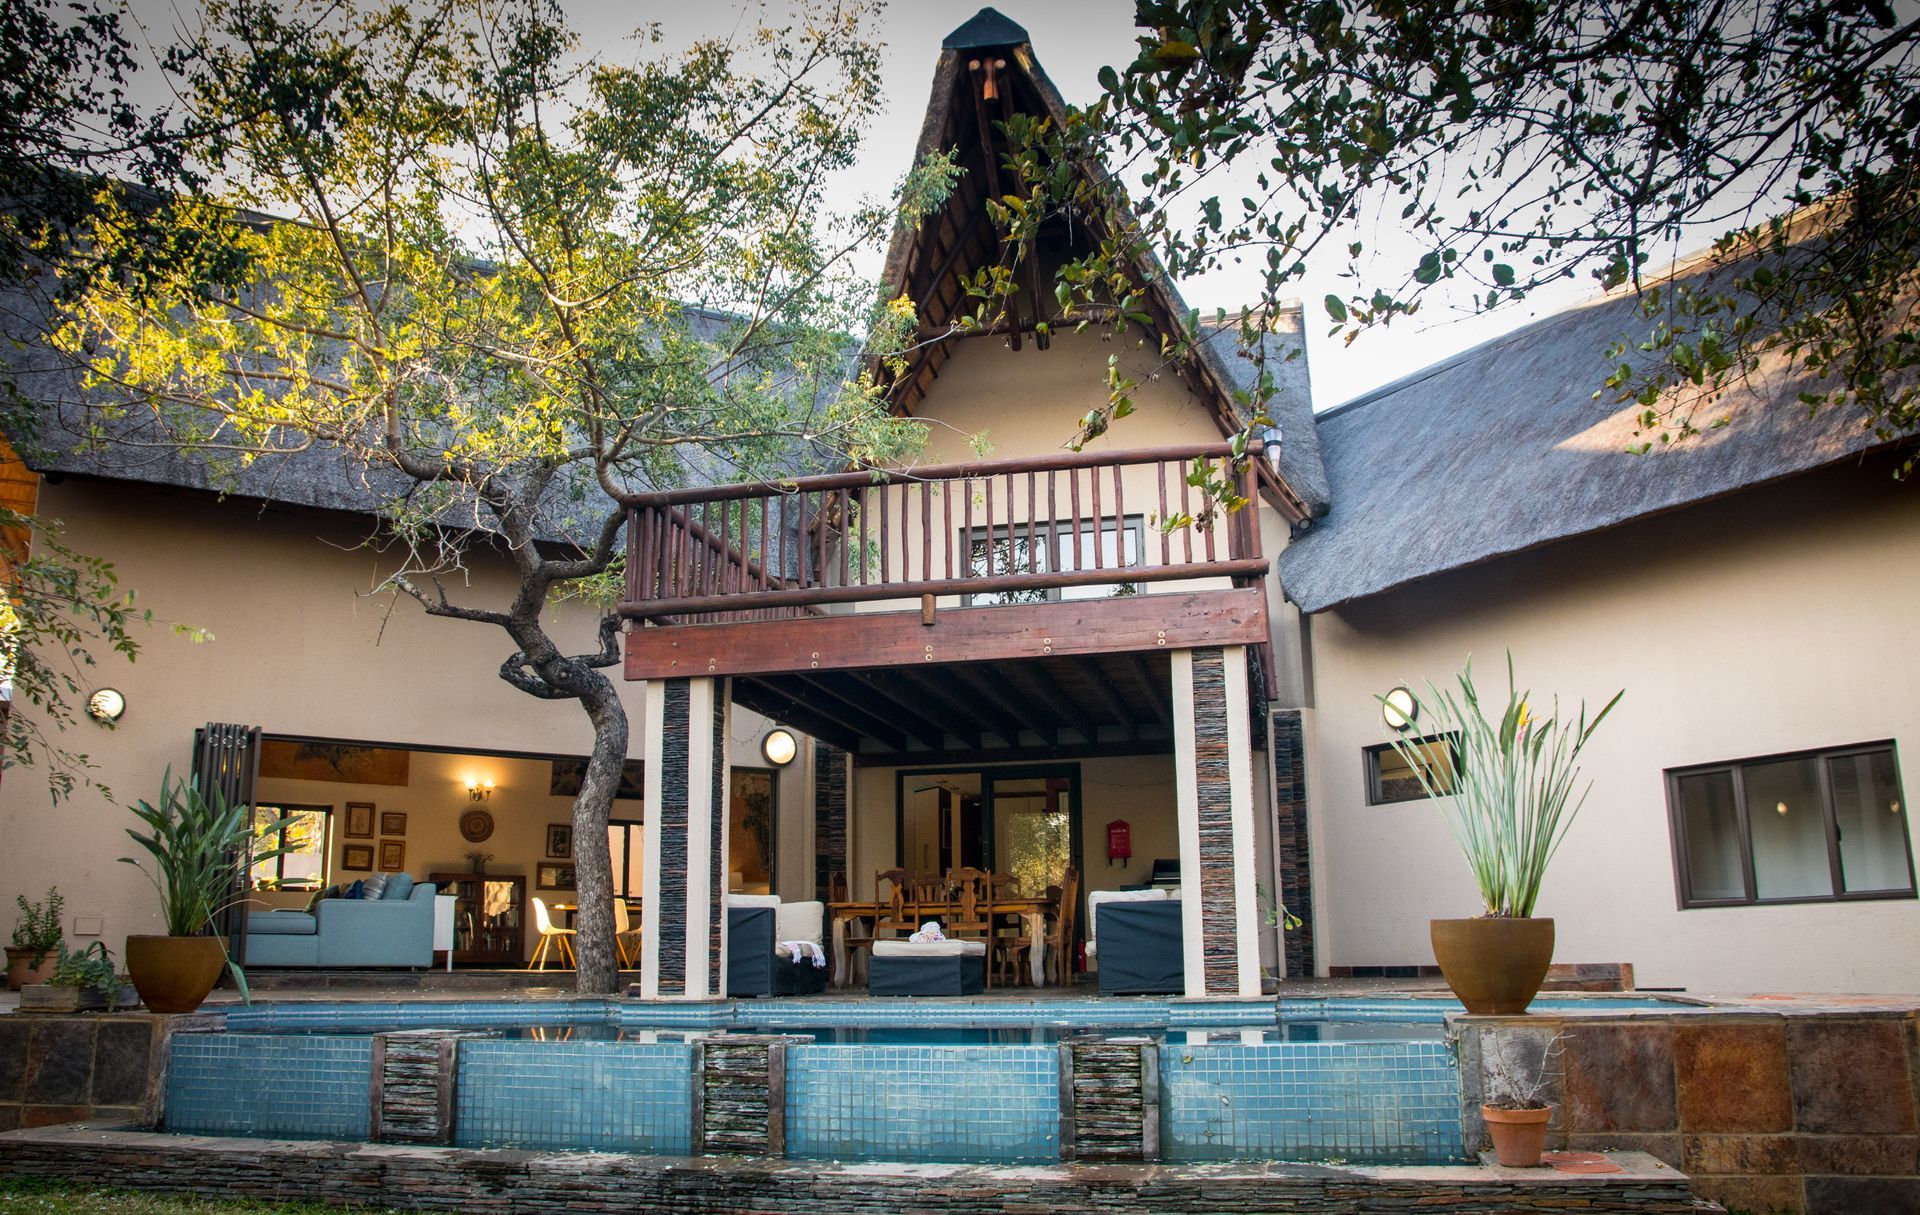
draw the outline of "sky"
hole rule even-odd
[[[1352,343],[1328,335],[1332,325],[1319,302],[1329,293],[1353,294],[1341,240],[1326,245],[1328,255],[1294,286],[1305,305],[1313,405],[1323,410],[1569,305],[1592,293],[1586,282],[1571,282],[1487,314],[1475,314],[1466,286],[1449,298],[1445,283],[1429,291],[1419,313],[1365,333]],[[922,0],[892,0],[881,8],[874,28],[885,47],[883,69],[886,109],[867,134],[859,164],[829,193],[832,205],[848,210],[864,196],[885,194],[910,165],[942,39],[978,11],[972,0],[949,6]],[[724,37],[763,21],[778,26],[805,0],[674,0],[559,0],[587,52],[618,63],[682,48],[699,38]],[[1026,28],[1038,59],[1069,102],[1086,104],[1099,94],[1098,69],[1128,63],[1136,53],[1132,0],[1000,0],[994,7]],[[1261,278],[1255,269],[1227,267],[1179,284],[1189,304],[1209,315],[1217,308],[1233,310],[1257,298]],[[1378,253],[1374,269],[1392,290],[1422,252],[1387,223],[1356,234]],[[193,24],[194,0],[122,0],[156,43]],[[657,22],[663,34],[661,46],[648,47],[634,37],[635,29]],[[877,279],[885,249],[867,249],[863,268]],[[135,87],[154,87],[156,72]],[[300,6],[313,0],[281,0]]]

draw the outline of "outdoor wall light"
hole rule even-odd
[[[85,706],[87,714],[96,721],[105,724],[117,722],[125,712],[126,702],[124,695],[114,688],[102,688],[93,692],[87,701]]]
[[[1789,813],[1789,806],[1783,801],[1776,803],[1776,811],[1778,815],[1784,816]]]
[[[1411,726],[1418,715],[1419,705],[1409,688],[1397,685],[1382,698],[1382,719],[1390,729],[1403,732]]]
[[[469,776],[466,781],[466,787],[471,800],[476,801],[489,800],[495,787],[495,782],[491,778],[485,779]]]
[[[797,741],[792,733],[784,729],[775,729],[765,736],[762,745],[762,753],[767,761],[777,767],[785,766],[793,760],[797,753]]]

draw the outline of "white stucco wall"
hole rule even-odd
[[[163,623],[135,628],[143,649],[134,663],[105,652],[84,681],[124,691],[129,708],[112,731],[84,719],[62,737],[63,745],[90,755],[114,799],[84,787],[55,807],[39,768],[10,768],[0,782],[0,907],[58,884],[66,898],[69,939],[77,922],[98,920],[101,938],[118,957],[126,934],[159,930],[157,900],[142,875],[116,859],[131,852],[124,803],[156,794],[163,768],[188,773],[194,729],[212,720],[257,725],[271,734],[575,756],[591,747],[591,729],[578,704],[536,700],[506,685],[496,673],[509,648],[504,634],[490,626],[429,618],[414,603],[364,597],[388,565],[372,551],[355,547],[367,532],[366,522],[179,491],[70,479],[41,488],[41,512],[65,522],[64,540],[78,551],[113,561],[121,582]],[[275,788],[275,796],[322,803],[367,800],[410,812],[408,871],[465,866],[456,818],[471,802],[448,774],[430,789],[435,761],[423,761],[416,788],[369,797],[346,785]],[[811,893],[811,833],[805,748],[778,778],[779,889]],[[499,831],[494,869],[531,874],[531,859],[507,856],[523,834],[517,820],[564,821],[545,791],[502,787],[491,805]],[[464,585],[450,578],[449,594],[458,601],[498,606],[506,599],[504,566],[480,556]],[[743,766],[763,766],[758,743],[770,724],[741,709],[732,717],[733,752]],[[592,614],[565,604],[555,611],[557,636],[581,651],[594,647]],[[630,717],[630,757],[642,754],[643,684],[620,683]],[[199,645],[170,633],[166,621],[208,628],[215,639]],[[639,802],[616,802],[616,816],[641,817]]]
[[[1399,682],[1448,681],[1470,652],[1482,692],[1504,702],[1504,650],[1513,650],[1522,687],[1597,707],[1622,686],[1627,695],[1591,743],[1584,765],[1593,793],[1548,876],[1537,913],[1555,917],[1560,962],[1633,962],[1640,985],[1710,991],[1920,991],[1920,902],[1907,900],[1700,910],[1678,910],[1663,772],[1670,768],[1893,738],[1908,799],[1920,784],[1920,608],[1920,497],[1878,461],[1810,476],[1452,574],[1312,617],[1311,634],[1316,709],[1308,715],[1309,786],[1320,966],[1431,963],[1427,920],[1480,913],[1469,873],[1432,802],[1366,806],[1361,748],[1387,740],[1374,697]]]

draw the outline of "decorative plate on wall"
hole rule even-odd
[[[461,815],[459,822],[461,833],[467,841],[477,843],[485,841],[494,833],[494,821],[492,815],[484,809],[470,809]]]

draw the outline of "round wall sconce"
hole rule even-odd
[[[1419,706],[1412,692],[1406,686],[1396,686],[1382,698],[1382,717],[1385,724],[1392,730],[1403,732],[1410,728],[1418,716]]]
[[[762,744],[762,753],[767,761],[777,767],[783,767],[792,761],[797,753],[797,740],[791,732],[783,728],[777,728],[766,735]]]
[[[85,708],[87,715],[96,721],[105,724],[117,722],[125,712],[126,702],[124,695],[114,688],[102,688],[93,692],[87,700]]]

